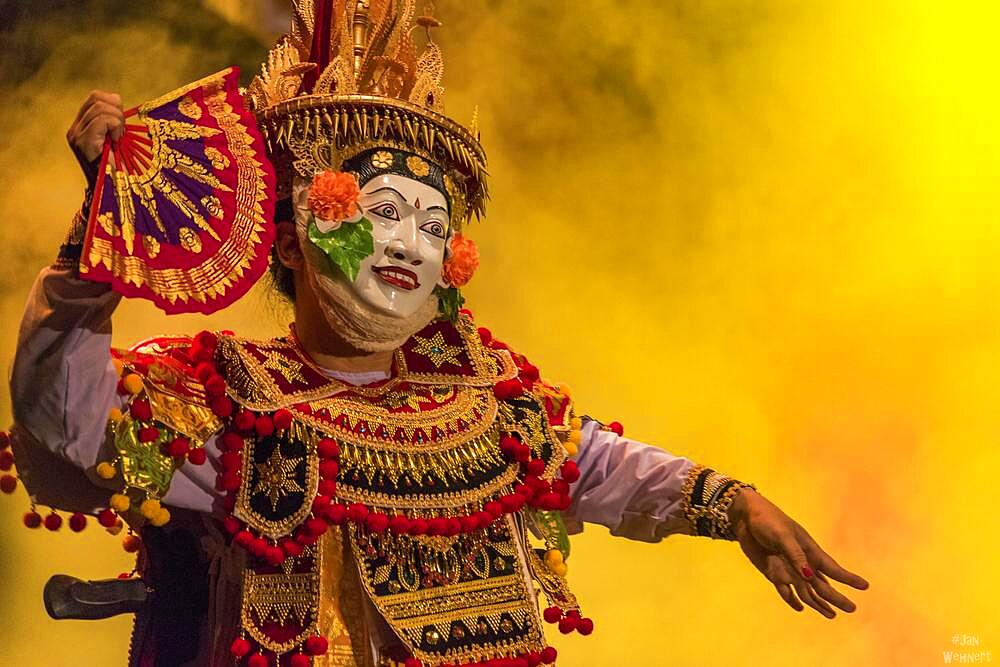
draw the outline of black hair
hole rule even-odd
[[[272,283],[279,294],[294,304],[295,296],[294,274],[292,270],[281,262],[277,250],[277,241],[271,247],[269,270]],[[286,198],[278,201],[275,206],[274,220],[273,221],[276,226],[282,223],[289,222],[294,223],[294,214],[291,198]]]

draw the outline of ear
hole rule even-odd
[[[279,261],[286,267],[297,272],[303,268],[305,261],[296,231],[295,223],[287,221],[278,223],[276,231],[275,248]]]

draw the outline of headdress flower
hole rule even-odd
[[[474,241],[465,237],[460,233],[456,233],[452,238],[450,248],[451,254],[444,262],[442,272],[443,277],[452,287],[461,288],[469,282],[479,265],[479,251]]]
[[[307,203],[309,208],[317,218],[327,221],[341,221],[354,217],[357,210],[360,193],[360,187],[356,178],[352,173],[328,171],[321,172],[314,177],[309,192]]]

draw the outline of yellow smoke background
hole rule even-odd
[[[835,557],[872,580],[855,613],[830,620],[789,610],[732,544],[677,536],[654,546],[611,538],[598,526],[575,538],[570,580],[598,628],[590,638],[552,636],[565,665],[936,665],[964,634],[995,656],[1000,649],[1000,618],[996,500],[1000,351],[998,174],[997,5],[986,0],[942,3],[925,0],[668,0],[656,2],[439,1],[450,113],[466,122],[478,104],[494,194],[487,223],[470,228],[484,259],[467,297],[479,320],[528,355],[549,376],[571,384],[581,412],[624,423],[627,434],[750,480],[806,527]],[[273,28],[281,3],[189,2],[0,3],[3,30],[0,129],[0,290],[6,333],[0,337],[0,358],[12,355],[20,309],[35,271],[53,257],[83,187],[62,136],[89,88],[112,88],[134,104],[237,61],[248,76]],[[131,567],[115,540],[92,528],[79,535],[30,533],[20,527],[23,493],[1,504],[0,663],[24,665],[124,665],[130,620],[52,623],[41,608],[41,586],[53,571],[103,579]],[[126,303],[115,316],[117,344],[154,334],[226,326],[256,336],[281,331],[281,318],[262,291],[217,316],[166,319],[144,303]]]

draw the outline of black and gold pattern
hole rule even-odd
[[[736,540],[730,525],[728,510],[738,492],[745,488],[756,489],[754,485],[746,483],[730,478],[702,465],[696,465],[689,472],[682,491],[684,514],[691,524],[694,534],[719,539]]]

